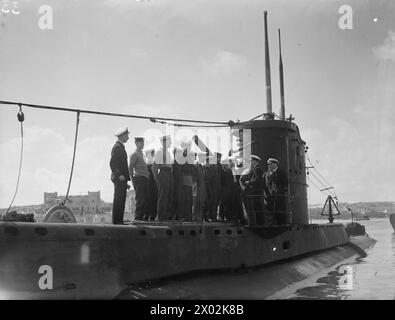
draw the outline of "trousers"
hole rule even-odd
[[[172,219],[173,201],[173,175],[171,170],[165,169],[167,170],[160,169],[158,176],[157,186],[158,188],[157,211],[157,216],[158,220],[168,220]]]
[[[135,213],[135,219],[138,220],[142,220],[143,218],[147,218],[148,214],[149,184],[149,180],[147,177],[141,176],[135,176],[133,179],[135,191],[136,208]]]
[[[114,183],[114,196],[113,201],[112,216],[112,220],[113,224],[123,224],[123,222],[125,206],[127,190],[127,182],[126,180],[124,181],[118,181]]]

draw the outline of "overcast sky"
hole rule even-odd
[[[263,11],[268,10],[274,112],[279,113],[278,59],[277,28],[282,30],[286,109],[287,114],[292,113],[309,148],[309,154],[314,164],[333,186],[341,201],[395,201],[394,173],[395,169],[394,124],[395,78],[395,2],[391,0],[320,1],[314,0],[293,1],[213,0],[156,0],[28,1],[19,0],[18,14],[2,12],[0,16],[0,99],[153,116],[175,117],[221,121],[249,119],[266,110],[263,28]],[[25,108],[25,153],[19,192],[15,204],[42,204],[44,191],[66,193],[71,161],[75,114]],[[77,155],[71,194],[85,194],[89,191],[101,190],[103,200],[112,201],[113,187],[110,181],[109,158],[115,131],[122,126],[128,126],[132,134],[126,151],[133,152],[133,137],[145,134],[147,129],[164,129],[148,121],[87,115],[82,115]],[[16,119],[17,107],[0,106],[0,207],[8,207],[15,188],[20,144],[19,125]],[[53,30],[42,30],[39,26],[39,7],[45,4],[53,8]],[[339,8],[346,4],[353,8],[353,30],[339,29]],[[312,186],[309,191],[311,203],[323,203],[326,197]]]

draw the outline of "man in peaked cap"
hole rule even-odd
[[[142,150],[143,150],[144,146],[144,138],[140,137],[136,137],[135,140],[136,149],[134,153],[130,156],[129,173],[132,179],[133,184],[135,191],[136,208],[135,213],[135,220],[148,220],[148,211],[149,189],[149,174],[146,157]]]
[[[129,132],[127,127],[119,130],[115,133],[117,140],[114,145],[111,152],[110,166],[111,170],[111,180],[114,185],[114,193],[112,213],[112,220],[113,224],[123,224],[124,211],[125,207],[126,198],[127,190],[129,186],[127,182],[131,180],[130,179],[127,161],[127,154],[124,145],[129,139]]]
[[[263,196],[262,190],[263,186],[262,181],[263,170],[261,168],[260,164],[261,158],[255,155],[251,155],[251,167],[249,171],[244,175],[240,179],[240,183],[244,189],[243,192],[243,201],[245,205],[247,211],[248,217],[248,222],[250,225],[259,224],[263,224],[263,209],[261,196]]]
[[[271,225],[276,223],[281,224],[287,224],[286,204],[286,200],[285,196],[287,192],[287,180],[283,172],[279,168],[279,161],[274,158],[269,158],[267,161],[268,169],[263,175],[265,203],[268,211],[265,215],[265,224]]]

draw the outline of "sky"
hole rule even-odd
[[[309,156],[315,167],[330,183],[341,201],[349,202],[372,201],[395,201],[394,173],[395,169],[394,124],[395,77],[395,2],[391,0],[325,0],[273,0],[268,1],[244,0],[119,0],[51,1],[1,1],[0,22],[0,100],[20,101],[30,103],[141,115],[218,121],[247,120],[266,111],[263,17],[263,10],[268,11],[273,107],[273,112],[280,113],[277,28],[281,28],[284,69],[286,114],[292,114],[309,149]],[[76,116],[72,113],[24,108],[24,156],[19,190],[14,205],[42,204],[44,191],[66,194],[71,163]],[[110,180],[109,157],[115,139],[114,132],[127,125],[132,137],[126,147],[129,154],[134,150],[133,137],[164,132],[164,126],[145,120],[106,117],[82,114],[71,193],[76,195],[99,190],[104,201],[112,201],[113,187]],[[16,117],[17,107],[0,105],[0,208],[8,207],[16,186],[20,146],[20,128]],[[338,23],[343,15],[338,9],[347,4],[352,10],[352,29],[342,29]],[[43,4],[50,6],[53,16],[52,29],[42,29],[43,25]],[[310,204],[323,203],[326,196],[310,184],[309,199]]]

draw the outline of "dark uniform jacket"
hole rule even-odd
[[[228,187],[230,188],[234,186],[234,179],[232,170],[229,168],[222,168],[221,177],[221,187]]]
[[[214,164],[209,164],[211,165],[207,165],[203,166],[206,189],[208,200],[214,202],[220,201],[221,181],[220,172],[220,168],[218,168],[218,165]]]
[[[244,185],[248,185],[248,189],[254,193],[255,194],[260,194],[264,186],[263,185],[263,178],[262,180],[263,171],[260,166],[259,164],[258,164],[251,168],[251,169],[247,175],[241,177],[241,180]]]
[[[130,181],[130,179],[127,161],[127,154],[124,146],[121,142],[117,141],[114,145],[111,152],[110,169],[111,167],[111,181],[115,183],[119,181],[119,177],[122,175],[125,177],[126,181]]]
[[[274,173],[271,173],[268,169],[263,175],[263,179],[264,191],[266,195],[280,194],[284,194],[286,192],[287,188],[287,182],[286,178],[284,174],[281,170],[277,169]]]

